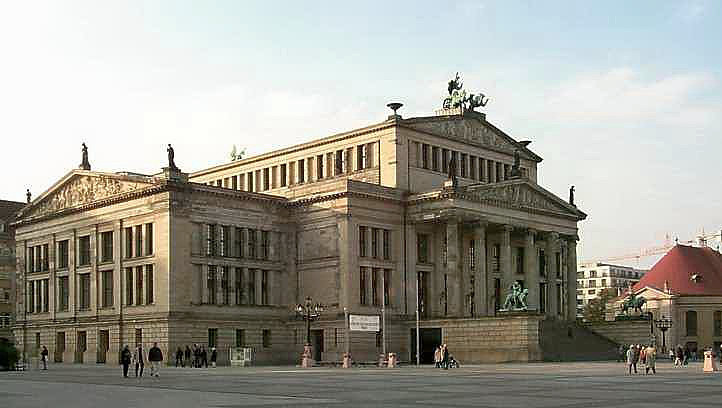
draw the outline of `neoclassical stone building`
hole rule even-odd
[[[195,343],[219,347],[219,361],[228,363],[228,349],[239,346],[253,347],[258,364],[296,363],[305,341],[305,324],[294,315],[293,306],[308,297],[327,306],[323,316],[311,326],[315,359],[336,361],[347,350],[358,360],[373,360],[385,346],[405,360],[414,360],[416,316],[418,304],[423,357],[443,340],[462,361],[541,360],[540,325],[545,320],[574,321],[576,314],[576,259],[577,223],[587,215],[537,184],[539,156],[489,122],[484,114],[459,108],[441,110],[432,116],[405,119],[395,113],[380,123],[188,174],[169,166],[156,175],[91,171],[87,159],[22,210],[17,220],[18,286],[18,317],[14,330],[17,342],[27,350],[47,344],[56,361],[116,361],[120,345],[159,341],[165,351]],[[513,316],[498,312],[508,287],[517,280],[527,289],[531,313]],[[347,332],[345,314],[380,315],[384,309],[386,333]]]

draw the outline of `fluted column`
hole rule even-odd
[[[447,281],[447,305],[448,315],[453,316],[461,316],[463,313],[463,295],[461,292],[461,275],[458,262],[459,258],[459,244],[458,223],[456,219],[450,219],[447,223],[446,229],[447,247],[447,263],[446,267]]]
[[[503,225],[501,236],[500,257],[500,266],[502,278],[502,300],[514,280],[513,277],[513,272],[511,266],[511,234],[513,227],[509,225]]]
[[[486,253],[486,224],[479,224],[474,230],[474,241],[475,267],[474,273],[475,275],[475,286],[474,290],[475,314],[478,316],[488,316],[487,287],[488,278],[487,274]]]
[[[567,245],[568,249],[567,254],[567,274],[566,283],[567,281],[566,296],[567,320],[573,321],[576,320],[576,287],[577,257],[576,253],[577,235],[567,238]]]
[[[524,267],[526,286],[528,290],[528,296],[527,301],[529,310],[539,310],[539,275],[536,260],[536,248],[535,241],[536,231],[532,229],[528,229],[525,236],[524,257]]]
[[[548,291],[548,303],[549,307],[545,314],[551,316],[556,316],[561,307],[559,304],[559,294],[557,291],[557,284],[556,271],[555,258],[554,254],[558,239],[558,233],[554,232],[551,232],[547,234],[545,253],[547,257],[547,271]]]

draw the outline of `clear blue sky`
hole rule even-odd
[[[581,225],[580,258],[616,255],[663,242],[665,232],[688,240],[700,229],[722,229],[722,193],[720,189],[722,137],[722,3],[710,1],[502,2],[390,2],[92,1],[0,2],[0,135],[2,139],[0,198],[23,200],[26,186],[38,195],[80,162],[80,142],[88,143],[91,163],[96,170],[155,172],[164,164],[166,142],[175,144],[177,163],[188,172],[226,161],[233,143],[254,154],[384,120],[387,101],[404,101],[403,116],[428,115],[438,108],[448,79],[459,70],[468,89],[491,95],[487,118],[517,139],[532,139],[531,148],[545,159],[540,168],[540,184],[565,198],[569,184],[576,184],[578,205],[590,215]]]

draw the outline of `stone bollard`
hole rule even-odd
[[[351,354],[349,353],[344,353],[343,358],[343,368],[351,368]]]
[[[386,366],[386,356],[383,354],[379,354],[378,366],[380,367],[384,367],[385,364]]]
[[[387,368],[395,368],[397,364],[397,358],[395,353],[388,353],[388,359]]]
[[[703,371],[706,372],[713,372],[718,371],[718,369],[716,361],[714,357],[713,352],[708,350],[704,352],[704,364]]]

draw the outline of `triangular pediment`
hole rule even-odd
[[[473,112],[462,115],[446,116],[419,118],[414,118],[404,121],[404,125],[419,131],[483,146],[495,150],[511,154],[517,149],[523,158],[534,161],[542,161],[540,157],[493,125],[485,120],[482,116],[477,117]]]
[[[33,218],[51,214],[66,210],[80,207],[121,194],[148,187],[153,185],[153,179],[149,177],[131,176],[108,173],[103,173],[80,170],[74,170],[34,200],[20,212],[20,218]]]
[[[526,179],[518,179],[492,184],[477,184],[468,186],[463,194],[468,199],[479,201],[493,202],[507,207],[530,210],[545,211],[570,216],[580,220],[586,218],[586,214],[579,210],[574,206],[570,204],[538,185]]]

